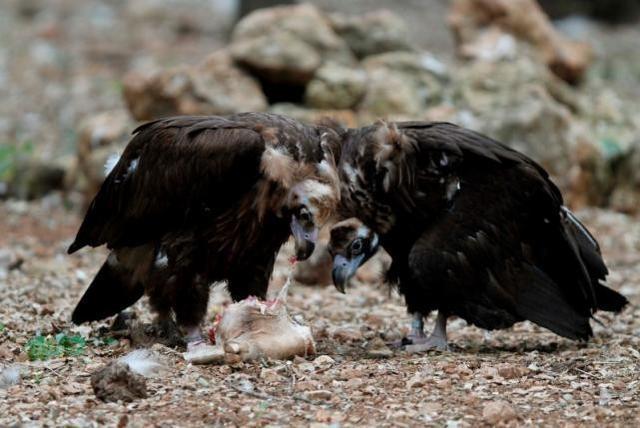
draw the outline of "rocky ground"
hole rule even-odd
[[[640,362],[640,225],[636,219],[604,210],[584,210],[578,214],[599,238],[611,270],[609,285],[627,295],[633,303],[619,316],[597,314],[603,325],[594,323],[595,338],[588,343],[573,343],[527,323],[490,335],[459,320],[450,321],[451,352],[414,355],[385,348],[383,342],[406,335],[409,319],[399,297],[382,285],[353,287],[345,296],[331,288],[295,286],[289,294],[290,311],[303,316],[313,329],[319,355],[291,361],[267,361],[229,366],[196,366],[185,364],[180,353],[157,344],[152,348],[166,369],[161,375],[147,380],[147,398],[128,403],[103,403],[94,396],[89,375],[100,367],[131,350],[128,340],[107,341],[98,334],[103,322],[76,328],[69,323],[71,309],[104,257],[102,250],[84,251],[71,257],[65,254],[79,220],[76,214],[68,211],[59,196],[54,195],[35,203],[9,201],[0,205],[0,281],[0,365],[14,367],[20,375],[16,384],[0,388],[0,425],[146,426],[223,425],[403,426],[428,425],[469,426],[502,422],[513,425],[638,425],[639,381],[637,375]],[[79,356],[55,357],[46,361],[28,361],[27,344],[37,334],[53,336],[60,333],[85,335],[88,339]],[[209,326],[228,298],[220,286],[212,297],[207,322]],[[280,283],[289,266],[281,262],[273,282]],[[149,319],[145,301],[135,307],[141,318]]]

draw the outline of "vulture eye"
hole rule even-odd
[[[362,252],[363,248],[363,243],[362,239],[356,239],[351,245],[351,251],[352,255],[358,255]]]

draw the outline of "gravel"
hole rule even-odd
[[[0,369],[19,370],[19,379],[0,389],[0,425],[27,424],[58,426],[68,424],[82,426],[111,425],[272,425],[413,426],[421,424],[459,426],[498,423],[536,425],[562,424],[637,425],[640,421],[637,410],[640,382],[637,377],[640,360],[640,223],[634,218],[604,210],[588,210],[577,213],[598,237],[611,270],[609,285],[623,292],[633,304],[620,315],[596,314],[602,325],[594,322],[595,338],[588,343],[571,342],[528,323],[488,334],[459,320],[450,321],[451,353],[411,354],[386,348],[384,344],[407,333],[410,319],[399,296],[381,284],[355,286],[344,296],[330,287],[292,287],[288,301],[292,314],[301,314],[312,327],[319,354],[303,359],[214,366],[186,364],[180,352],[155,344],[152,352],[162,356],[166,370],[159,376],[145,379],[148,398],[105,403],[95,397],[90,380],[92,374],[132,350],[126,338],[106,345],[98,334],[105,321],[77,328],[69,322],[71,310],[106,255],[100,248],[69,257],[65,253],[80,219],[65,208],[60,197],[32,203],[6,201],[0,205],[0,299]],[[32,362],[28,361],[25,344],[36,334],[54,334],[58,332],[87,336],[85,355]],[[221,285],[212,293],[206,327],[230,300]],[[145,301],[134,306],[142,321],[152,319]],[[276,278],[288,268],[285,257],[281,257]]]

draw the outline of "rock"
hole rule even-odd
[[[306,397],[312,400],[329,400],[332,398],[333,394],[332,392],[328,390],[324,390],[320,389],[321,390],[315,390],[306,392]]]
[[[406,382],[407,389],[408,388],[409,389],[421,387],[425,385],[425,381],[421,373],[417,372]]]
[[[295,390],[298,391],[306,391],[317,390],[321,388],[322,388],[322,383],[318,381],[312,380],[302,380],[304,381],[300,381],[296,382],[295,386]]]
[[[110,402],[114,402],[119,401],[128,402],[147,397],[146,381],[143,376],[135,373],[126,364],[118,362],[112,362],[95,372],[91,376],[91,384],[97,398],[103,401]]]
[[[475,62],[461,69],[455,77],[453,98],[459,110],[458,116],[454,121],[462,125],[483,133],[527,154],[553,173],[567,172],[571,164],[571,147],[577,143],[580,131],[568,101],[562,101],[555,95],[563,91],[563,83],[549,72],[545,67],[523,52],[518,58],[508,62]]]
[[[391,358],[393,355],[393,351],[387,348],[379,348],[377,349],[372,349],[368,350],[366,355],[368,358],[375,359],[384,359]]]
[[[209,56],[201,63],[193,67],[181,66],[166,70],[145,72],[134,71],[127,74],[123,82],[124,87],[123,92],[126,103],[133,117],[138,120],[147,120],[165,116],[181,114],[202,115],[218,115],[231,114],[244,111],[261,111],[266,109],[267,103],[259,84],[249,75],[234,65],[227,51],[219,51]]]
[[[496,424],[501,423],[508,422],[517,418],[517,414],[513,407],[508,403],[504,401],[493,401],[486,404],[485,405],[482,412],[482,416],[484,421],[490,424]]]
[[[17,157],[12,166],[12,173],[9,178],[6,188],[6,192],[0,192],[0,196],[5,193],[18,199],[24,199],[28,200],[40,198],[52,191],[64,189],[65,177],[67,173],[72,167],[72,162],[70,158],[60,158],[53,161],[34,157],[28,159]]]
[[[365,380],[361,378],[351,378],[346,381],[344,385],[346,389],[357,390],[361,389],[364,384],[365,384]]]
[[[505,379],[510,379],[519,378],[527,375],[530,371],[526,367],[518,366],[508,363],[498,364],[497,370],[498,374]]]
[[[137,0],[132,2],[127,2],[122,5],[123,11],[127,20],[131,26],[160,26],[180,35],[190,34],[205,33],[209,38],[211,34],[221,33],[233,18],[230,8],[221,7],[220,3],[227,2],[211,2],[199,0]]]
[[[367,75],[363,70],[356,68],[342,65],[332,62],[328,62],[317,70],[313,78],[306,87],[305,100],[306,104],[313,108],[330,109],[347,109],[356,105],[360,100],[365,92],[367,81]]]
[[[316,71],[322,63],[322,57],[313,47],[289,33],[279,32],[272,35],[262,35],[253,39],[237,41],[231,47],[231,52],[234,58],[241,64],[251,69],[253,73],[270,82],[287,83],[303,85],[310,81]]]
[[[313,123],[318,123],[328,119],[333,120],[346,127],[354,127],[360,125],[360,120],[352,110],[336,110],[312,109],[289,103],[278,103],[273,105],[269,108],[269,112],[287,115],[293,118],[304,122]]]
[[[106,170],[105,165],[108,157],[121,154],[131,136],[135,124],[125,110],[110,110],[84,119],[81,123],[78,130],[77,157],[78,168],[77,173],[67,175],[66,180],[69,185],[78,185],[83,189],[86,208],[99,189],[106,176]]]
[[[352,342],[359,341],[363,340],[363,336],[360,330],[354,328],[344,327],[335,327],[330,333],[333,339],[342,342]]]
[[[401,115],[409,116],[415,119],[420,117],[429,106],[437,104],[440,100],[442,93],[441,81],[444,73],[442,69],[435,71],[437,62],[431,55],[425,52],[391,52],[368,57],[362,62],[367,73],[368,81],[366,93],[362,101],[359,105],[359,109],[378,116]]]
[[[619,165],[615,178],[615,186],[608,202],[611,207],[616,210],[631,214],[636,214],[640,213],[640,142],[639,140],[631,152]]]
[[[363,15],[349,16],[336,13],[329,16],[333,28],[338,35],[343,38],[354,53],[360,58],[390,51],[411,50],[406,24],[400,17],[385,9],[369,12]]]
[[[335,360],[329,356],[327,355],[321,355],[319,356],[313,360],[313,363],[316,368],[321,370],[325,370],[329,368],[335,364]]]
[[[284,83],[303,86],[311,80],[316,70],[326,61],[332,60],[339,63],[350,64],[354,62],[353,55],[344,41],[336,35],[325,16],[315,7],[309,4],[285,6],[257,10],[243,18],[235,27],[231,38],[230,51],[236,61],[264,81],[272,83]]]
[[[555,29],[536,1],[532,0],[454,0],[452,4],[448,19],[456,41],[459,54],[467,58],[479,58],[488,59],[485,52],[492,50],[500,51],[505,39],[496,35],[496,31],[514,36],[528,43],[535,48],[539,56],[558,77],[572,84],[579,82],[592,60],[591,49],[588,44],[567,39]],[[491,39],[497,42],[491,49]]]
[[[267,382],[278,382],[284,379],[284,377],[280,375],[276,369],[272,368],[263,368],[260,372],[260,378],[266,381]]]

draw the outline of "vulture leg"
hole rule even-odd
[[[411,330],[409,334],[405,337],[399,340],[387,344],[392,348],[401,348],[401,347],[413,344],[418,343],[425,340],[426,336],[424,332],[424,325],[423,316],[420,312],[416,312],[412,314],[413,318],[411,325]]]
[[[184,339],[186,343],[187,351],[192,351],[200,347],[207,345],[202,336],[201,331],[199,326],[193,326],[191,327],[186,327],[185,330],[186,335]]]
[[[178,325],[185,334],[184,339],[186,343],[188,352],[198,347],[207,345],[201,334],[200,326],[205,317],[208,304],[209,294],[209,286],[197,276],[196,277],[179,289],[172,304],[176,319]]]
[[[424,326],[423,315],[416,311],[413,315],[413,319],[411,325],[411,331],[407,339],[411,340],[411,343],[415,343],[414,340],[419,340],[426,337],[424,330]]]
[[[413,344],[405,347],[406,350],[413,353],[422,352],[429,350],[435,350],[444,351],[449,350],[447,342],[446,330],[447,316],[442,311],[438,311],[438,315],[436,321],[434,329],[430,336],[422,339],[414,340]]]

